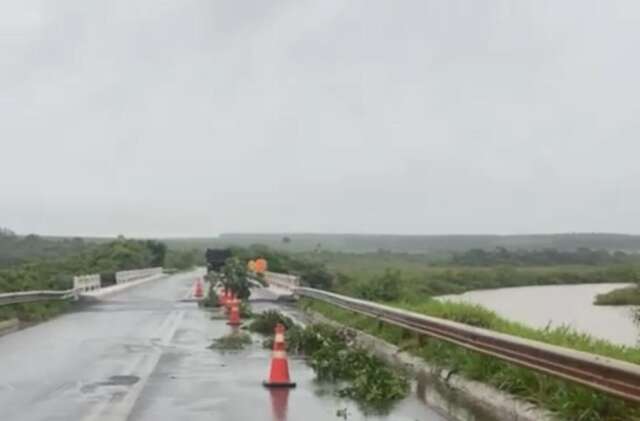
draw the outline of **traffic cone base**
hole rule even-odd
[[[273,382],[263,381],[263,386],[269,388],[295,388],[297,383],[293,382]]]

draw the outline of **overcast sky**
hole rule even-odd
[[[148,236],[207,236],[225,232],[329,232],[427,234],[464,233],[609,232],[640,233],[640,1],[484,1],[422,0],[414,1],[332,0],[312,1],[110,0],[4,0],[0,2],[0,224],[21,233]]]

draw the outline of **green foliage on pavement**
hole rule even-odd
[[[376,320],[325,303],[304,299],[301,304],[304,308],[318,312],[344,325],[372,334],[398,346],[402,349],[418,356],[438,368],[450,370],[467,378],[489,384],[500,390],[516,395],[528,401],[551,410],[563,419],[591,421],[612,420],[631,420],[640,419],[640,407],[578,385],[534,372],[436,339],[424,338],[421,342],[415,334],[398,327],[380,323]],[[430,300],[420,304],[401,302],[392,303],[396,306],[429,315],[556,345],[563,346],[631,362],[640,364],[640,349],[615,345],[563,327],[550,329],[535,329],[503,319],[494,313],[479,306]]]
[[[237,331],[226,335],[216,339],[214,341],[209,347],[209,349],[222,350],[228,350],[226,351],[235,350],[241,350],[247,345],[251,344],[252,342],[251,336],[243,332]]]
[[[280,312],[276,310],[270,310],[254,315],[252,322],[248,325],[248,329],[253,332],[259,333],[265,335],[270,335],[274,333],[276,325],[279,323],[284,325],[287,330],[288,330],[294,327],[294,323],[292,319],[284,315]]]
[[[289,318],[276,311],[272,311],[255,316],[256,320],[250,325],[250,329],[271,336],[277,322],[287,325],[286,338],[287,348],[290,353],[304,354],[316,374],[318,381],[338,384],[337,394],[342,397],[352,398],[368,410],[387,412],[393,404],[407,395],[409,391],[409,381],[404,374],[394,369],[384,361],[356,345],[350,332],[323,324],[315,324],[302,328],[293,324]],[[272,344],[272,338],[264,342],[264,346],[270,348]]]

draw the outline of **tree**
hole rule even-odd
[[[145,244],[147,248],[151,251],[152,255],[151,266],[157,267],[164,266],[165,257],[167,252],[167,248],[166,244],[158,241],[152,240],[147,240]]]
[[[226,260],[225,264],[222,271],[224,275],[222,282],[225,288],[227,288],[237,295],[241,299],[247,299],[251,294],[247,277],[246,266],[240,259],[233,257]]]
[[[166,267],[173,268],[180,270],[192,269],[196,265],[202,261],[199,261],[200,251],[196,249],[190,250],[169,250],[165,258],[165,263]]]

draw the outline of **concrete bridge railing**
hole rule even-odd
[[[272,272],[265,272],[264,277],[265,282],[271,287],[274,287],[289,290],[293,290],[301,286],[300,278],[299,276]]]
[[[153,268],[149,268],[133,270],[123,271],[116,272],[115,278],[117,284],[121,284],[126,283],[140,279],[158,275],[162,273],[162,267],[155,267]]]
[[[76,292],[81,293],[90,291],[98,289],[101,287],[101,276],[98,274],[91,274],[89,275],[82,275],[73,277],[73,288]]]

